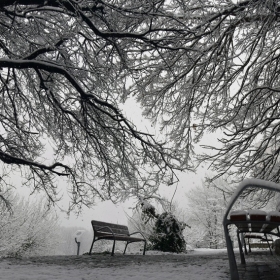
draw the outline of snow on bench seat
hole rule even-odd
[[[238,223],[238,221],[247,221],[248,219],[248,214],[246,210],[235,210],[230,213],[230,220],[235,223],[236,226],[242,231],[249,231],[249,228],[247,223]]]
[[[269,221],[274,222],[280,222],[280,212],[278,211],[270,211],[272,212],[268,212],[267,217]]]
[[[262,210],[254,209],[255,210],[251,209],[247,211],[249,212],[248,213],[249,219],[250,220],[252,221],[251,225],[250,223],[250,228],[252,232],[263,232],[264,229],[267,225],[263,223],[259,223],[261,222],[265,222],[266,220],[267,214],[268,213]],[[253,222],[254,221],[256,221],[257,222]]]
[[[276,211],[271,211],[267,213],[267,212],[262,210],[256,209],[251,209],[247,210],[236,210],[231,212],[230,215],[230,221],[232,221],[238,228],[241,232],[258,232],[265,233],[269,232],[278,227],[278,224],[272,224],[268,222],[271,222],[280,223],[280,212]]]

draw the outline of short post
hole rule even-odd
[[[75,241],[77,244],[77,255],[79,255],[80,245],[81,242],[78,242],[76,237],[75,236]]]
[[[82,234],[83,236],[84,230],[78,230],[77,232],[76,230],[75,237],[75,241],[77,245],[77,254],[78,256],[80,252],[81,238]]]

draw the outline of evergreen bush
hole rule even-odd
[[[178,253],[186,251],[186,243],[182,233],[186,225],[183,223],[179,222],[173,214],[168,212],[165,212],[160,215],[159,214],[155,223],[154,230],[153,234],[148,238],[151,243],[151,249],[155,250],[159,250],[165,252],[174,252]]]

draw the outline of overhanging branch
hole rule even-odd
[[[4,151],[0,151],[0,160],[7,164],[13,164],[30,166],[37,167],[42,170],[48,170],[57,175],[62,176],[69,176],[71,172],[67,173],[59,172],[54,169],[58,168],[60,168],[59,167],[64,169],[70,171],[70,168],[67,166],[61,163],[57,162],[53,164],[48,166],[43,164],[16,157],[3,152]]]

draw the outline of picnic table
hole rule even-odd
[[[272,191],[280,192],[280,185],[275,183],[257,179],[246,179],[238,186],[229,203],[224,216],[223,223],[225,235],[229,261],[231,280],[240,280],[237,267],[236,260],[233,248],[233,244],[230,235],[230,231],[229,229],[231,225],[235,225],[237,230],[237,236],[241,261],[242,264],[246,264],[242,242],[244,238],[244,234],[255,234],[262,235],[264,240],[268,240],[267,235],[272,235],[280,237],[280,232],[279,228],[280,224],[280,211],[272,211],[268,212],[257,209],[251,209],[245,210],[243,209],[232,211],[232,208],[237,200],[244,191],[249,188],[255,188],[266,189]]]

